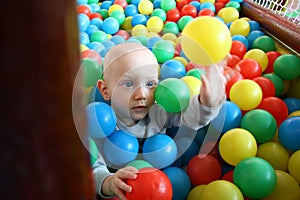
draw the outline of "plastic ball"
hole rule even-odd
[[[86,15],[89,16],[90,16],[91,12],[90,8],[86,5],[82,4],[80,6],[79,4],[76,8],[76,12],[77,14],[81,13]]]
[[[268,58],[265,52],[259,49],[252,49],[248,51],[247,51],[245,55],[244,54],[244,59],[246,58],[250,58],[256,60],[260,65],[262,69],[262,71],[263,73],[266,68],[267,68],[268,62]]]
[[[292,112],[300,110],[300,100],[296,98],[291,98],[292,97],[288,98],[285,98],[284,101],[287,106],[288,110],[288,114],[291,114]]]
[[[101,78],[102,74],[102,68],[97,60],[96,60],[92,58],[85,58],[81,59],[81,67],[83,71],[84,77],[84,86],[87,87],[91,87],[96,85],[98,80]]]
[[[134,26],[131,31],[131,35],[132,37],[135,36],[147,35],[148,31],[147,27],[145,25],[139,24],[135,26]]]
[[[142,153],[145,160],[151,164],[154,167],[159,169],[164,168],[169,166],[176,160],[177,152],[177,148],[176,144],[172,138],[167,135],[163,134],[156,134],[146,139],[142,149]]]
[[[246,37],[248,41],[249,45],[249,48],[247,49],[252,49],[253,42],[256,41],[254,40],[261,36],[264,36],[265,34],[265,33],[259,30],[253,30],[255,31],[251,31]]]
[[[300,157],[300,150],[299,150],[295,152],[290,156],[288,163],[288,169],[290,174],[295,178],[299,185],[300,183],[300,161],[299,163]]]
[[[124,12],[125,16],[129,17],[127,16],[133,16],[137,14],[138,14],[138,8],[133,4],[129,4],[129,5],[125,7]]]
[[[85,14],[80,13],[78,14],[77,15],[79,30],[81,32],[87,31],[86,30],[87,28],[90,23],[90,21],[89,17]]]
[[[233,85],[237,82],[243,79],[244,79],[243,75],[239,72],[235,70],[231,69],[229,69],[224,71],[224,75],[229,74],[230,74],[230,78],[227,82],[225,88],[227,98],[228,97],[230,96],[230,90]]]
[[[91,49],[87,49],[81,52],[81,59],[84,58],[89,58],[97,61],[100,66],[102,66],[102,59],[100,55],[97,51]]]
[[[279,56],[274,62],[273,69],[274,67],[274,72],[278,75],[284,80],[292,80],[297,78],[300,74],[300,59],[298,56],[291,54],[286,54]]]
[[[159,17],[164,23],[166,20],[166,12],[163,10],[159,8],[156,8],[156,10],[155,8],[151,14],[151,17],[155,16]]]
[[[89,104],[88,104],[86,108],[87,118],[87,124],[88,128],[87,132],[90,137],[95,138],[104,138],[112,134],[116,127],[116,121],[117,121],[115,112],[113,110],[110,106],[105,103],[101,102],[94,102]]]
[[[201,195],[201,199],[206,200],[213,200],[217,199],[228,200],[243,200],[244,198],[242,193],[238,187],[232,183],[228,181],[224,180],[217,180],[208,184],[203,191]]]
[[[260,77],[256,77],[252,79],[254,81],[259,85],[262,90],[262,94],[263,96],[262,98],[275,96],[275,94],[276,90],[274,85],[273,82],[266,78],[262,76],[258,76]]]
[[[126,0],[114,0],[114,4],[116,4],[120,5],[124,8],[125,8],[129,5],[128,4]]]
[[[277,74],[273,73],[266,73],[262,75],[264,77],[270,80],[273,84],[275,88],[275,96],[277,97],[281,95],[283,91],[284,87],[284,85],[283,81]]]
[[[180,31],[182,31],[186,25],[194,19],[193,17],[186,15],[187,16],[182,16],[177,22],[178,26]]]
[[[287,150],[279,143],[271,141],[272,142],[267,142],[260,145],[259,146],[257,152],[257,157],[259,157],[267,161],[272,165],[275,170],[282,170],[287,171],[288,169],[289,154]]]
[[[110,16],[113,11],[118,10],[124,12],[124,10],[122,6],[118,4],[114,4],[110,6],[108,10],[108,15]]]
[[[190,98],[190,93],[188,87],[179,79],[173,78],[169,78],[160,82],[157,87],[155,91],[155,99],[160,106],[161,106],[168,112],[174,113],[179,112],[183,110],[188,106]]]
[[[146,24],[146,26],[150,32],[154,32],[157,33],[161,32],[161,31],[163,28],[164,24],[163,20],[159,17],[155,16],[153,16],[149,18]]]
[[[238,41],[242,42],[245,46],[248,51],[249,47],[249,43],[248,40],[245,36],[241,35],[236,35],[232,36],[232,41]]]
[[[117,10],[113,11],[110,15],[110,17],[112,17],[116,19],[118,21],[119,25],[122,25],[123,24],[125,20],[125,16],[124,12],[123,12],[119,10]]]
[[[200,11],[205,9],[209,9],[214,12],[215,12],[215,8],[214,3],[208,1],[206,2],[201,3],[200,7]]]
[[[266,54],[268,58],[268,63],[267,67],[264,72],[265,73],[270,73],[274,72],[273,65],[275,61],[281,54],[279,52],[275,51],[270,51],[266,53]]]
[[[166,23],[165,23],[163,28],[163,32],[164,34],[167,33],[172,33],[176,35],[179,33],[179,28],[177,24],[177,23],[171,21]]]
[[[181,41],[182,49],[185,55],[193,62],[204,66],[212,64],[217,63],[222,60],[227,56],[230,51],[232,42],[230,33],[228,29],[225,24],[216,18],[207,16],[206,16],[196,18],[186,25],[182,32]]]
[[[230,101],[226,101],[221,108],[221,109],[216,117],[211,121],[211,125],[222,133],[224,133],[230,130],[231,129],[239,127],[242,119],[242,113],[239,107],[234,103]]]
[[[278,136],[279,140],[284,147],[292,151],[295,151],[300,150],[300,117],[295,116],[297,117],[292,117],[285,119],[279,127],[278,132]]]
[[[268,162],[261,158],[255,157],[245,159],[238,163],[234,170],[233,177],[234,183],[241,191],[245,196],[251,198],[255,199],[259,199],[264,198],[270,195],[274,190],[276,186],[276,174],[274,169]]]
[[[232,22],[230,26],[230,29],[229,29],[231,33],[232,36],[236,35],[240,35],[247,36],[249,34],[250,30],[250,26],[248,22],[244,19],[239,19],[232,21]]]
[[[198,155],[197,155],[191,159],[187,166],[187,173],[190,179],[193,186],[199,186],[197,185],[207,184],[213,181],[218,180],[221,176],[221,166],[219,162],[214,156],[207,154],[200,154]]]
[[[128,200],[149,199],[171,200],[172,198],[172,184],[171,182],[165,173],[160,170],[153,168],[143,168],[138,171],[136,179],[127,179],[126,184],[132,187],[132,191],[129,193],[126,192],[125,195]]]
[[[150,163],[144,160],[134,160],[130,162],[125,166],[131,166],[139,170],[139,169],[153,167]]]
[[[152,51],[156,57],[158,62],[161,63],[163,63],[170,59],[174,57],[175,51],[175,49],[172,43],[168,41],[164,40],[161,40],[157,42],[153,45]]]
[[[102,2],[100,6],[101,9],[105,9],[108,10],[113,3],[112,1],[106,0]]]
[[[107,34],[103,31],[100,30],[98,31],[93,32],[90,38],[91,42],[103,42],[107,40],[108,40],[108,38]]]
[[[236,64],[240,69],[240,73],[242,74],[245,79],[253,79],[262,75],[262,69],[259,63],[255,60],[251,58],[244,58]]]
[[[276,186],[274,191],[267,197],[263,199],[266,200],[281,200],[283,199],[296,200],[300,199],[300,195],[299,186],[296,180],[288,173],[284,171],[280,170],[275,170],[276,176]]]
[[[235,1],[228,1],[230,2],[226,3],[225,7],[232,7],[236,9],[240,12],[241,10],[241,6],[239,2]]]
[[[250,26],[250,31],[258,30],[259,32],[261,29],[260,24],[257,22],[253,20],[249,20],[248,22]]]
[[[147,0],[141,0],[139,4],[138,5],[138,9],[139,13],[146,15],[150,15],[152,13],[153,9],[153,5],[151,1]]]
[[[260,104],[260,105],[256,108],[265,110],[272,114],[272,116],[275,118],[277,125],[278,128],[284,120],[288,118],[288,109],[286,105],[283,100],[277,97],[267,97],[263,99],[262,100]]]
[[[166,22],[167,21],[169,21],[176,22],[180,19],[181,15],[179,10],[177,8],[173,8],[175,9],[172,9],[166,12],[167,16]]]
[[[169,168],[165,168],[163,171],[168,177],[172,185],[172,192],[173,190],[172,200],[181,200],[186,198],[191,188],[191,185],[190,180],[187,174],[183,169],[176,167],[167,167]]]
[[[139,144],[137,139],[133,134],[120,130],[118,130],[109,135],[104,144],[104,155],[107,160],[114,166],[119,166],[121,167],[125,165],[134,160],[137,156],[139,148]]]
[[[91,166],[93,166],[93,165],[96,161],[98,158],[98,156],[99,152],[96,144],[93,139],[89,138],[88,137],[89,142],[89,146],[90,160]]]
[[[211,9],[205,8],[200,11],[199,12],[197,16],[199,17],[202,16],[209,16],[213,17],[214,15],[214,13]]]
[[[232,44],[230,52],[231,55],[236,55],[240,58],[244,58],[243,57],[247,50],[245,45],[241,41],[235,40],[236,41],[232,41]]]
[[[181,15],[183,16],[187,15],[192,17],[194,18],[196,17],[198,12],[196,7],[190,4],[187,4],[183,6],[181,10]]]
[[[255,139],[253,135],[248,131],[244,129],[240,128],[235,128],[226,132],[221,138],[219,144],[219,149],[221,157],[229,164],[235,166],[241,161],[244,159],[255,156],[257,152],[257,144]]]
[[[200,80],[197,78],[193,76],[185,76],[180,79],[188,86],[190,92],[190,96],[191,98],[196,95],[199,95],[202,84],[201,80]]]
[[[169,78],[180,78],[184,76],[185,74],[185,68],[183,64],[179,61],[177,60],[172,59],[168,60],[161,65],[160,72],[160,78],[163,80]]]
[[[234,22],[232,21],[239,19],[239,12],[236,8],[230,7],[225,7],[221,9],[220,9],[218,13],[218,16],[222,18],[226,24],[230,22]]]
[[[107,17],[103,22],[102,27],[104,32],[108,34],[115,34],[119,29],[119,23],[117,19],[113,17]]]
[[[168,11],[173,9],[176,8],[176,1],[174,0],[161,0],[161,10],[162,8],[165,12],[169,12]]]
[[[244,80],[240,80],[233,84],[230,90],[229,95],[230,100],[235,103],[239,106],[241,110],[250,110],[255,108],[259,105],[262,100],[262,91],[259,85],[254,81],[246,79],[242,79]]]
[[[195,187],[193,187],[191,191],[189,193],[187,197],[187,200],[199,200],[199,199],[201,196],[203,192],[206,187],[206,184],[202,184],[204,185],[199,185]]]
[[[137,14],[133,16],[132,17],[131,23],[134,28],[135,26],[140,24],[145,25],[146,25],[147,21],[147,19],[145,15],[141,14]]]
[[[273,38],[269,36],[261,36],[257,38],[253,41],[252,48],[264,50],[263,51],[266,53],[271,51],[275,51],[276,49],[276,47],[275,42]]]
[[[193,69],[191,69],[186,72],[186,76],[193,76],[199,79],[200,80],[201,80],[201,76],[204,75],[205,75],[205,71],[203,69],[195,68]]]

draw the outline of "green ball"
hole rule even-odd
[[[182,31],[187,24],[194,19],[193,17],[186,15],[187,16],[183,16],[178,20],[177,24],[178,23],[179,30]]]
[[[172,33],[176,35],[179,33],[179,28],[177,24],[178,23],[172,22],[169,22],[165,23],[163,30],[164,35],[166,33]]]
[[[161,6],[161,10],[162,9],[166,12],[175,8],[176,8],[176,1],[174,0],[162,0],[160,6]]]
[[[268,74],[263,74],[263,78],[264,77],[268,79],[274,84],[275,88],[275,96],[278,97],[281,95],[284,89],[284,83],[282,79],[275,73],[266,73]]]
[[[102,76],[102,68],[96,60],[89,58],[83,58],[81,61],[81,66],[83,70],[84,84],[85,87],[91,87],[96,85],[98,81]]]
[[[175,52],[175,48],[172,43],[166,40],[159,40],[159,41],[155,43],[152,49],[152,51],[156,57],[156,58],[159,63],[163,63],[168,60],[174,57]]]
[[[150,163],[144,160],[134,160],[132,161],[125,166],[130,166],[134,167],[139,170],[140,169],[148,167],[153,167]]]
[[[89,138],[89,144],[90,160],[92,166],[96,161],[98,158],[98,156],[99,152],[96,144],[93,139]]]
[[[108,16],[108,10],[106,9],[101,9],[98,11],[96,12],[98,13],[102,16],[103,20],[107,18]]]
[[[280,56],[275,60],[275,61],[273,65],[274,71],[274,72],[284,80],[292,80],[297,78],[300,74],[300,59],[298,56],[290,54],[285,54]]]
[[[227,3],[226,3],[225,7],[232,7],[239,11],[240,12],[241,11],[241,7],[239,2],[235,1],[231,1]]]
[[[200,81],[201,79],[201,75],[205,75],[205,71],[203,69],[195,68],[190,70],[186,73],[186,76],[193,76],[199,79]]]
[[[125,16],[124,12],[123,12],[120,10],[115,10],[111,12],[110,17],[112,17],[116,19],[118,21],[119,25],[122,25],[123,24],[125,20]]]
[[[253,135],[256,140],[257,143],[263,143],[271,140],[274,136],[276,132],[277,128],[276,120],[275,119],[272,114],[265,110],[259,109],[255,109],[246,113],[243,117],[241,121],[241,128],[243,128],[247,130]]]
[[[261,199],[266,197],[270,195],[274,190],[276,186],[276,174],[274,169],[270,163],[263,159],[258,157],[250,157],[252,158],[247,158],[239,162],[234,169],[233,175],[233,179],[234,183],[241,191],[245,196],[254,199]]]
[[[269,36],[261,36],[257,38],[256,38],[253,43],[252,46],[253,49],[259,49],[265,52],[266,53],[270,51],[276,51],[276,47],[274,39]]]
[[[166,21],[166,16],[167,16],[165,11],[163,9],[157,8],[156,9],[155,8],[151,14],[151,16],[156,16],[162,19],[163,22]]]
[[[181,80],[176,78],[167,78],[160,82],[157,87],[155,91],[155,100],[157,101],[158,105],[162,106],[166,111],[167,112],[171,113],[175,113],[179,112],[183,110],[189,105],[190,97],[190,93],[188,88],[185,83]]]
[[[90,41],[93,42],[103,42],[108,40],[108,38],[107,34],[103,31],[99,31],[101,30],[93,32],[91,36],[90,37]]]
[[[100,1],[98,0],[88,0],[88,4],[98,3]]]

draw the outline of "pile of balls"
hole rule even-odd
[[[116,166],[124,167],[128,165],[136,167],[140,172],[137,179],[127,183],[133,186],[133,192],[126,194],[128,199],[145,199],[150,196],[155,199],[173,199],[204,200],[221,199],[225,200],[240,199],[300,199],[300,108],[299,91],[292,87],[291,83],[299,83],[300,69],[300,58],[294,54],[278,52],[274,39],[264,33],[257,22],[245,17],[240,17],[241,8],[239,0],[152,0],[108,0],[101,2],[97,0],[77,0],[77,8],[81,57],[81,64],[84,74],[84,86],[87,92],[88,133],[90,137],[90,148],[92,165],[99,154],[93,138],[106,138],[103,157]],[[116,131],[116,116],[109,103],[103,99],[96,86],[102,75],[102,61],[108,51],[114,46],[124,42],[133,42],[142,44],[152,51],[160,64],[160,82],[155,92],[155,99],[166,111],[175,113],[181,111],[188,105],[190,96],[198,95],[201,87],[201,77],[209,65],[217,63],[230,54],[224,74],[232,74],[226,86],[227,100],[216,118],[207,126],[198,130],[193,137],[176,137],[178,131],[183,129],[176,127],[168,130],[167,134],[156,134],[144,142],[142,159],[138,158],[139,145],[136,137],[128,132]],[[286,97],[287,92],[294,97]]]

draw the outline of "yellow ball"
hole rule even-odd
[[[192,62],[205,66],[220,62],[222,60],[229,54],[231,48],[232,42],[231,36],[230,32],[228,28],[223,22],[218,19],[214,17],[206,16],[195,18],[186,25],[182,32],[181,39],[181,43],[182,49],[184,53]]]
[[[153,9],[153,3],[151,1],[147,0],[141,0],[139,4],[138,5],[138,9],[139,13],[146,15],[148,15],[152,13]]]
[[[239,19],[239,12],[236,8],[232,7],[225,7],[221,9],[220,9],[218,13],[218,16],[222,18],[226,24],[235,20]]]
[[[240,128],[234,128],[224,133],[224,134],[221,138],[219,144],[219,149],[221,157],[229,164],[235,166],[242,160],[246,158],[255,157],[257,152],[257,144],[255,139],[253,135],[248,131],[244,129]]]
[[[280,170],[275,170],[276,176],[276,185],[274,190],[271,194],[271,195],[263,199],[264,200],[299,200],[300,198],[300,189],[298,184],[294,177],[293,177],[288,173],[284,171]]]
[[[180,61],[185,67],[188,63],[187,59],[184,58],[184,57],[177,56],[172,59]]]
[[[148,30],[147,27],[141,24],[137,24],[139,25],[134,26],[132,29],[131,35],[133,36],[137,36],[146,35],[148,34]]]
[[[146,24],[146,26],[150,32],[154,32],[157,33],[161,32],[161,31],[163,28],[164,24],[163,20],[159,17],[155,16],[153,16],[149,18]]]
[[[200,0],[200,2],[201,4],[207,2],[211,2],[213,5],[215,2],[215,0]]]
[[[177,41],[177,36],[175,34],[171,33],[166,33],[162,35],[162,39],[167,40],[168,40],[172,41],[176,43]]]
[[[190,97],[192,97],[196,95],[199,95],[201,86],[202,84],[201,80],[193,76],[185,76],[180,79],[188,86],[188,87],[190,91]]]
[[[148,38],[156,37],[160,37],[161,36],[157,33],[153,32],[148,32],[147,34]]]
[[[260,103],[262,99],[262,90],[258,84],[254,81],[253,80],[243,79],[244,80],[240,80],[233,84],[230,90],[229,95],[230,100],[236,104],[241,110],[245,110],[245,111],[253,109],[257,107]]]
[[[195,187],[189,192],[189,193],[187,197],[187,200],[199,200],[202,194],[202,193],[206,187],[206,185],[199,185]]]
[[[129,17],[126,17],[122,25],[121,26],[122,29],[128,31],[132,29],[132,25],[131,22],[133,17],[131,16],[127,16]]]
[[[244,199],[242,193],[237,186],[230,182],[225,180],[217,180],[212,182],[211,182],[207,185],[202,193],[200,200],[242,200]]]
[[[250,58],[256,60],[260,65],[262,69],[262,73],[267,68],[268,64],[268,57],[264,51],[260,49],[252,49],[248,51],[247,51],[244,56],[243,58],[245,59],[246,58]]]
[[[250,26],[248,22],[244,19],[236,19],[238,20],[234,20],[231,24],[230,27],[230,31],[232,36],[236,35],[240,35],[247,36],[249,34],[250,30]]]
[[[82,51],[87,50],[89,49],[86,45],[82,44],[80,44],[80,52],[84,52]]]
[[[296,110],[298,111],[295,111],[289,114],[288,117],[299,116],[300,116],[300,110]]]
[[[278,170],[282,170],[287,171],[288,167],[289,154],[287,150],[280,144],[276,142],[268,142],[261,144],[258,148],[257,153],[257,157],[263,158],[263,159],[267,161],[272,165],[274,169]]]
[[[288,169],[291,175],[295,178],[299,185],[300,183],[300,150],[299,150],[295,152],[291,155],[291,156],[288,162]]]
[[[118,10],[124,12],[124,10],[122,6],[118,4],[114,4],[110,6],[108,10],[108,15],[110,16],[113,11]]]

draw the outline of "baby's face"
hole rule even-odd
[[[119,119],[128,126],[134,125],[136,121],[144,118],[148,113],[150,108],[154,103],[154,92],[158,82],[158,64],[156,58],[151,52],[144,50],[140,50],[122,56],[106,69],[104,79],[107,84],[108,89],[111,100],[111,105]]]

